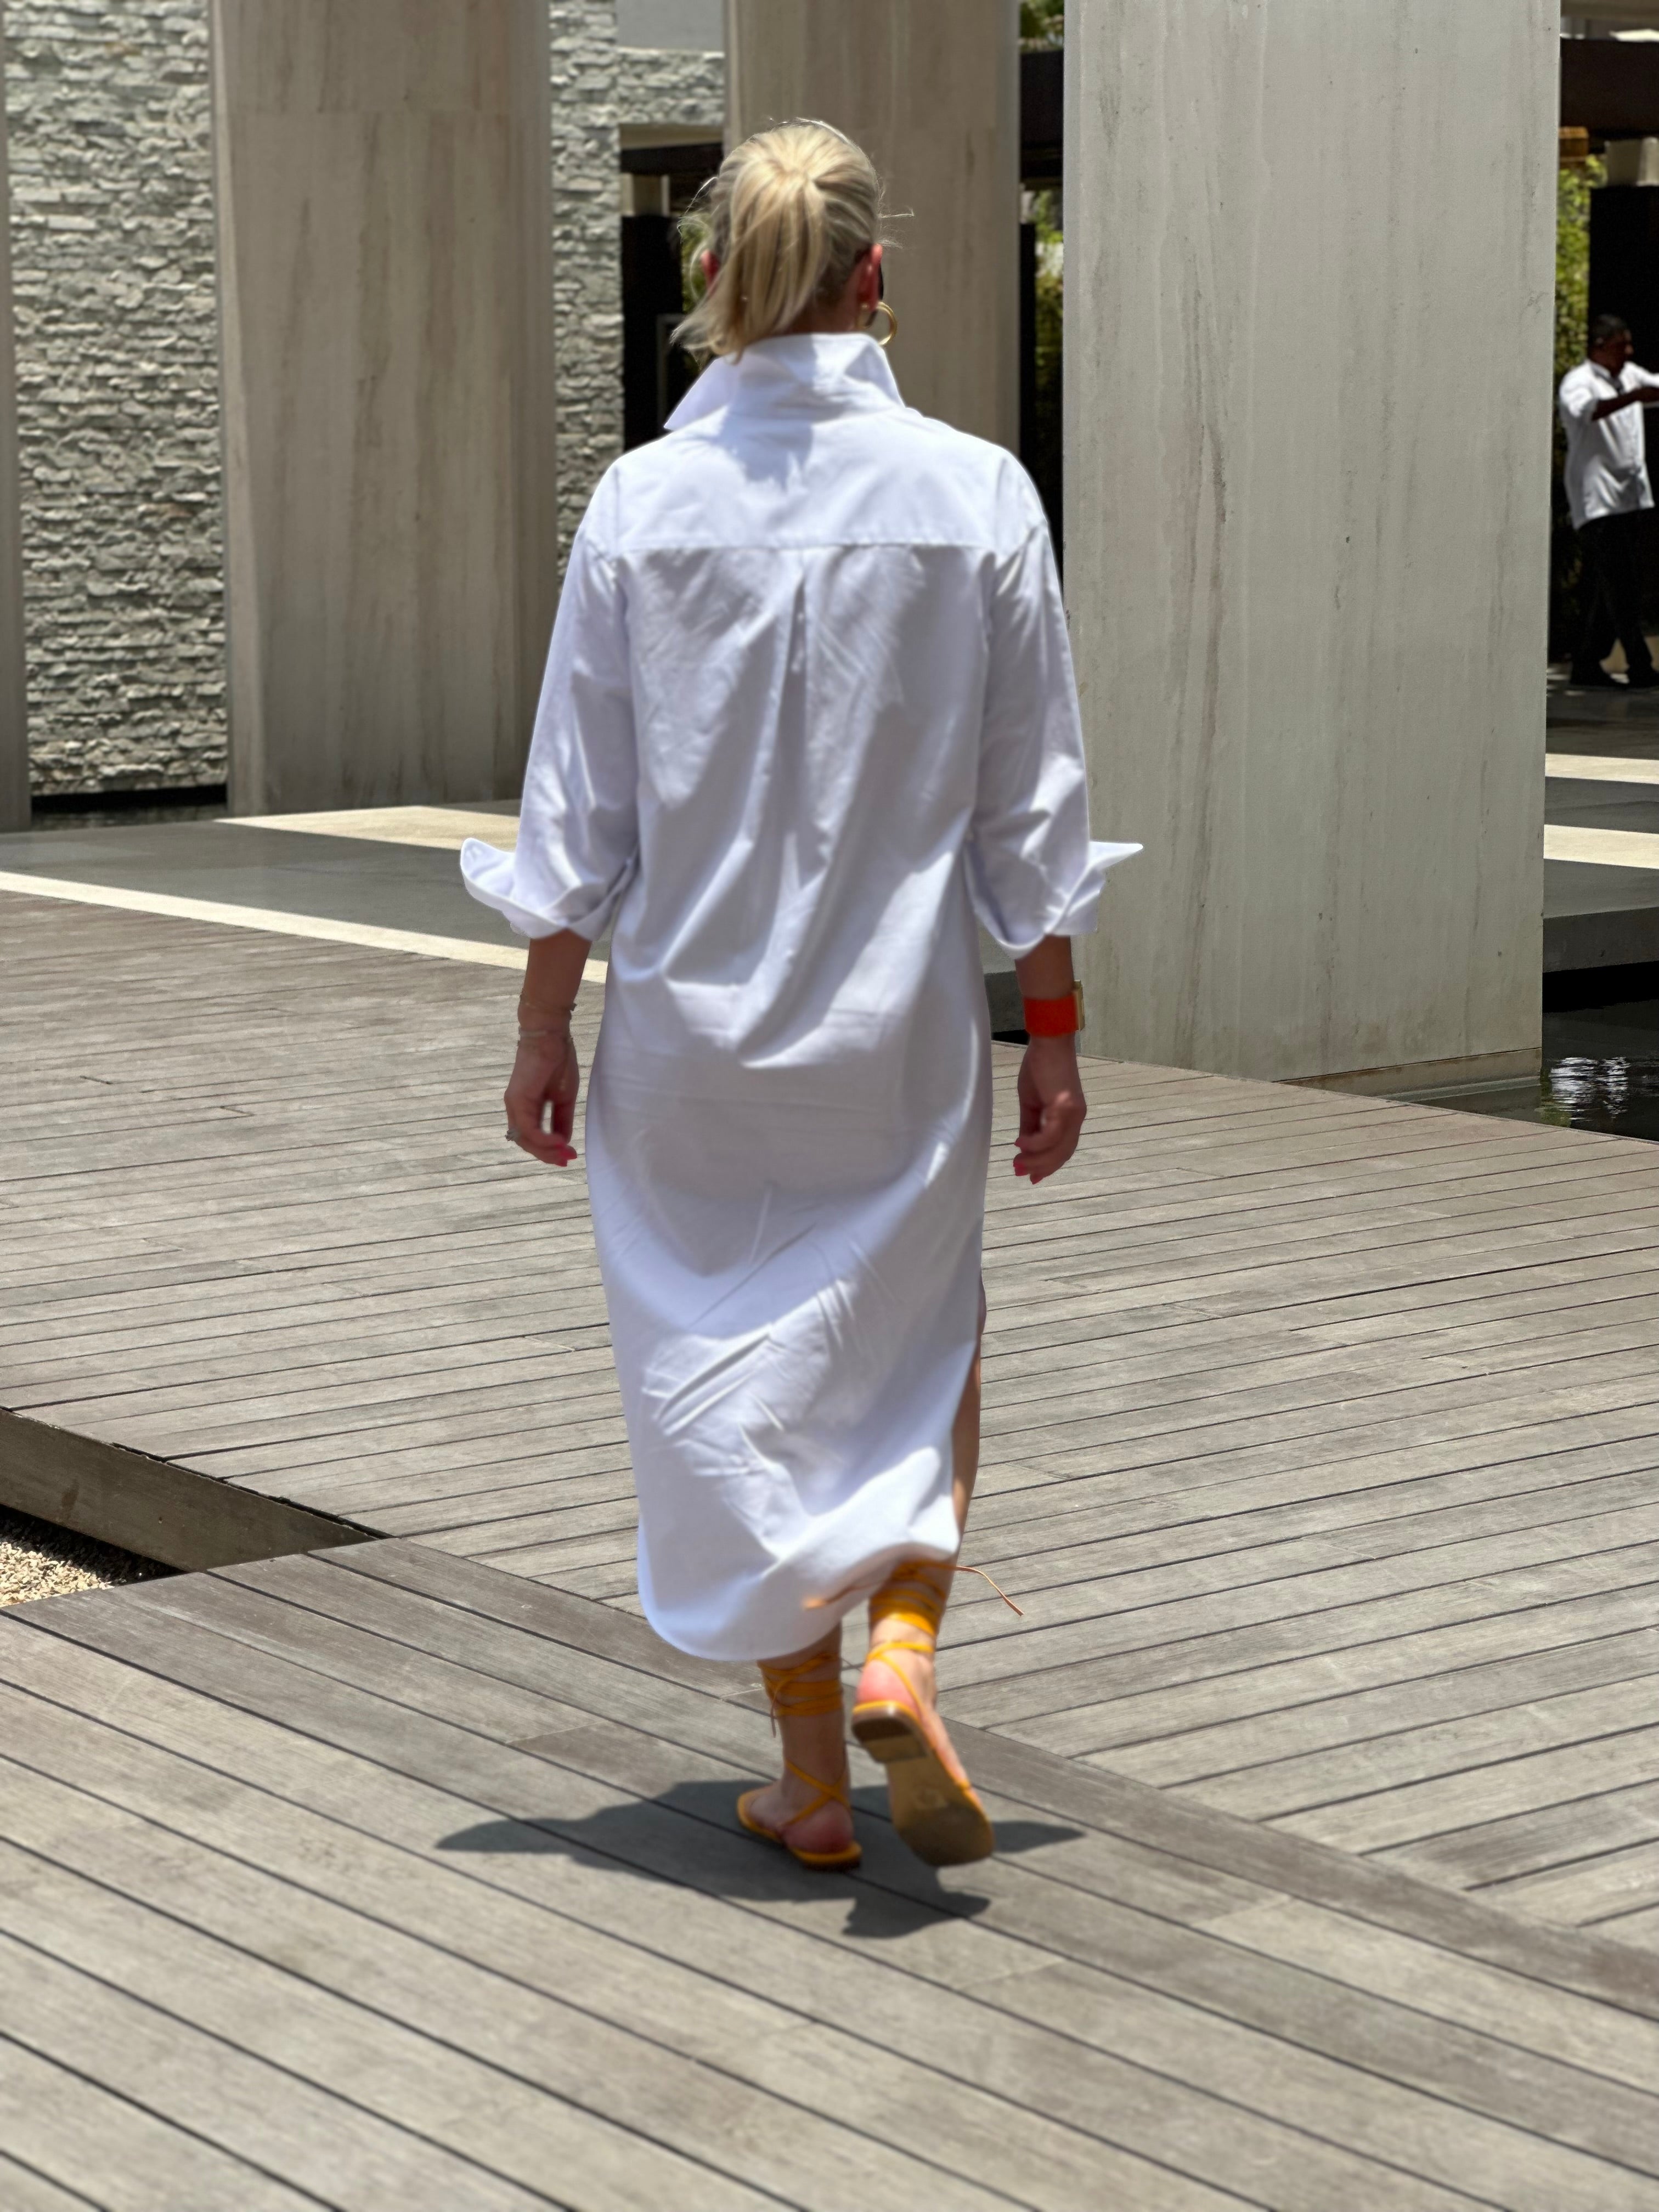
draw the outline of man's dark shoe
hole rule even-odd
[[[1594,688],[1616,688],[1614,678],[1600,665],[1593,665],[1586,668],[1573,667],[1569,677],[1569,687],[1574,689]]]
[[[1644,669],[1631,670],[1626,678],[1626,689],[1644,690],[1659,687],[1659,672],[1650,665]]]

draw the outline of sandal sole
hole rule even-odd
[[[874,1704],[854,1707],[851,1730],[860,1744],[885,1770],[893,1826],[899,1837],[922,1863],[937,1867],[970,1863],[990,1856],[995,1850],[994,1829],[972,1787],[957,1781],[941,1760],[919,1722],[900,1705]]]

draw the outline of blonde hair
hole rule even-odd
[[[751,344],[785,332],[816,303],[828,303],[842,292],[860,257],[883,237],[883,186],[867,155],[848,137],[822,122],[794,120],[757,134],[732,149],[681,227],[689,263],[708,251],[720,264],[718,276],[676,331],[676,338],[696,353],[736,356]]]

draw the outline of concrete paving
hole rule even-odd
[[[425,806],[241,819],[228,817],[126,827],[40,829],[0,837],[0,877],[30,878],[289,916],[309,917],[355,927],[419,935],[428,941],[447,939],[509,951],[518,944],[500,917],[466,894],[456,859],[462,840],[498,825],[498,842],[506,848],[516,839],[517,808],[505,801],[448,810]],[[994,1030],[1012,1033],[1022,1018],[1011,957],[981,932],[981,955]],[[604,958],[607,938],[595,950]]]
[[[1545,974],[1639,965],[1659,960],[1659,694],[1574,690],[1553,683],[1548,702],[1544,955]]]
[[[292,832],[222,819],[125,828],[37,830],[0,837],[0,873],[27,874],[360,924],[495,942],[508,939],[500,918],[470,898],[462,883],[454,852],[426,843]]]

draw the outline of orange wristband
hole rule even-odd
[[[1073,1036],[1085,1027],[1081,984],[1074,984],[1071,991],[1062,998],[1039,1000],[1022,999],[1024,1025],[1029,1037],[1058,1037]]]

